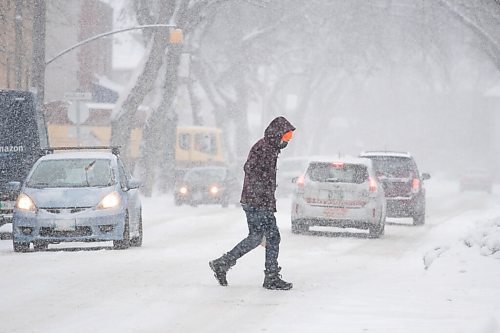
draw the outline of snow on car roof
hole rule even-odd
[[[404,157],[411,158],[411,154],[407,152],[386,151],[385,151],[365,151],[360,154],[361,157],[372,157],[379,156],[398,157]]]
[[[72,159],[113,159],[115,155],[109,152],[99,151],[81,151],[61,152],[57,151],[57,152],[43,156],[41,159],[46,160]]]
[[[314,157],[309,158],[309,164],[314,163],[325,163],[340,162],[350,164],[360,164],[365,165],[369,167],[371,167],[372,163],[370,159],[361,157],[347,156],[318,156]]]

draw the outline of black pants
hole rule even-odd
[[[268,210],[257,209],[252,207],[243,207],[246,214],[249,231],[249,235],[233,248],[227,255],[237,260],[244,255],[254,249],[261,244],[264,235],[266,239],[266,256],[265,267],[268,272],[275,272],[279,271],[278,263],[279,247],[281,237],[276,223],[276,219],[273,212]]]

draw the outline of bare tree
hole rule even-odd
[[[465,3],[459,0],[439,0],[440,3],[461,23],[468,28],[482,41],[483,49],[498,69],[500,70],[500,39],[494,37],[499,34],[491,34],[481,23],[480,16],[492,15],[492,12],[487,9],[485,10],[484,5],[491,9],[497,16],[493,18],[496,23],[497,27],[496,31],[499,32],[500,20],[500,0],[494,0],[488,4],[484,4],[483,1],[474,1],[474,4],[469,3]],[[470,8],[474,11],[471,13]]]
[[[112,122],[112,127],[111,144],[124,146],[125,160],[127,160],[128,145],[130,139],[130,135],[137,110],[147,94],[150,92],[160,69],[163,63],[163,57],[168,44],[168,32],[163,28],[155,31],[152,36],[152,39],[148,48],[148,54],[137,78],[127,92],[123,95],[125,98],[117,102],[114,113],[114,118]],[[159,1],[159,12],[155,23],[164,24],[168,23],[173,14],[175,9],[174,5],[170,2]]]
[[[179,85],[186,83],[190,96],[194,123],[202,123],[195,87],[202,90],[213,111],[217,126],[226,129],[234,125],[239,138],[227,138],[237,143],[232,157],[244,155],[248,147],[249,132],[247,114],[250,103],[261,103],[264,122],[274,115],[288,113],[305,124],[309,132],[320,135],[321,131],[316,130],[329,121],[336,110],[333,106],[341,104],[346,92],[361,87],[372,78],[395,67],[411,67],[422,89],[435,90],[437,85],[445,86],[450,79],[454,46],[453,30],[456,26],[447,21],[443,24],[443,8],[451,12],[460,1],[442,0],[438,3],[432,2],[369,0],[337,1],[315,0],[305,2],[286,0],[278,2],[266,1],[246,1],[230,2],[223,0],[182,0],[170,3],[167,17],[184,31],[184,45],[157,45],[149,49],[160,50],[155,56],[151,50],[148,56],[159,61],[147,71],[122,106],[114,131],[115,143],[127,142],[132,118],[140,102],[150,90],[160,68],[164,77],[160,106],[152,111],[144,131],[144,148],[142,160],[145,167],[147,193],[151,193],[152,187],[156,180],[156,170],[160,165],[164,176],[163,189],[171,186],[175,172],[175,132],[178,116],[174,106],[174,99]],[[186,82],[179,81],[177,71],[183,51],[189,53],[191,60],[191,78]],[[476,30],[486,38],[490,55],[496,56],[498,47],[490,31]],[[295,107],[286,109],[285,99],[291,92],[298,98]],[[145,21],[151,20],[150,12],[144,11],[141,15]],[[148,2],[137,0],[138,8],[144,9]],[[364,117],[359,110],[350,117]],[[153,40],[161,32],[153,32]],[[118,126],[122,122],[129,124]]]

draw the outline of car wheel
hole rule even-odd
[[[385,232],[385,223],[381,223],[383,224],[376,225],[369,228],[369,237],[372,238],[380,238]]]
[[[178,200],[174,200],[175,207],[176,206],[181,206],[182,205],[182,201]]]
[[[30,247],[30,243],[28,242],[19,242],[13,241],[13,246],[14,252],[28,252]]]
[[[34,251],[46,251],[48,248],[48,243],[44,242],[35,242],[33,243]]]
[[[127,249],[130,245],[130,236],[129,223],[128,212],[125,218],[125,222],[123,235],[123,239],[121,240],[117,240],[113,241],[113,245],[114,249]]]
[[[421,214],[413,216],[413,225],[424,225],[425,223],[425,213],[421,213]]]
[[[130,240],[130,245],[136,247],[142,247],[143,233],[142,213],[142,211],[141,211],[139,219],[139,227],[138,225],[139,236],[135,237]]]
[[[293,233],[297,234],[304,233],[309,231],[309,226],[299,222],[298,220],[292,220],[291,228],[292,232]]]
[[[426,212],[425,206],[426,208],[425,202],[425,198],[423,198],[419,205],[415,206],[414,210],[413,219],[413,225],[421,225],[425,224],[425,210]]]

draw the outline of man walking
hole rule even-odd
[[[276,117],[266,128],[264,137],[254,144],[250,151],[244,167],[245,175],[241,199],[242,207],[246,215],[249,232],[248,236],[239,243],[230,251],[219,258],[209,262],[216,278],[222,286],[227,286],[226,274],[229,269],[236,264],[236,260],[255,248],[260,244],[265,236],[266,244],[265,277],[263,287],[267,289],[278,290],[290,290],[293,285],[282,280],[279,273],[281,269],[278,265],[279,244],[281,239],[274,214],[276,210],[275,192],[276,188],[276,166],[279,153],[289,142],[295,129],[285,117]]]

